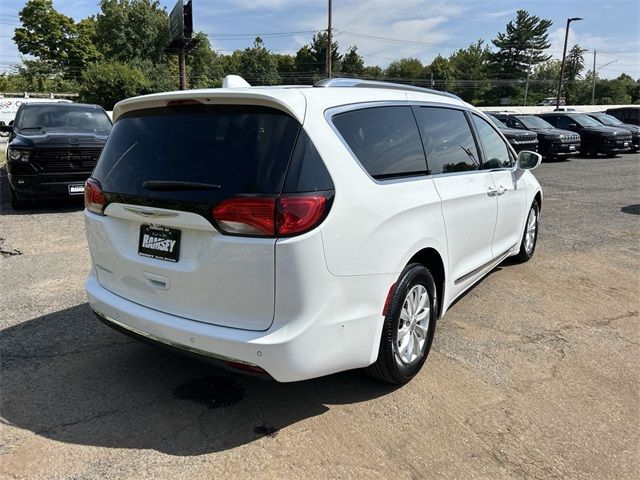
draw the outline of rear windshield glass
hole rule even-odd
[[[15,123],[16,128],[23,133],[46,131],[84,131],[109,132],[112,125],[109,118],[102,108],[88,105],[84,106],[57,104],[49,105],[32,105],[24,106],[20,111]]]
[[[158,199],[199,202],[210,202],[238,194],[275,194],[281,191],[288,163],[300,126],[293,118],[280,111],[271,108],[252,106],[182,106],[141,110],[120,117],[114,126],[93,176],[100,181],[105,192]],[[142,184],[148,181],[173,182],[190,182],[202,184],[220,185],[220,189],[147,189]]]

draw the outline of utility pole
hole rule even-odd
[[[528,105],[527,104],[527,100],[529,84],[530,73],[532,61],[532,57],[533,51],[530,47],[529,54],[529,58],[527,74],[526,81],[524,99],[524,106]]]
[[[596,75],[596,51],[594,48],[593,56],[593,60],[592,81],[592,93],[591,104],[594,105],[595,103],[595,95]]]
[[[435,88],[434,85],[433,72],[430,72],[430,83],[431,89],[434,89]]]
[[[556,109],[559,109],[560,105],[560,100],[562,91],[562,87],[564,71],[566,53],[570,23],[573,21],[578,21],[583,19],[579,17],[574,17],[572,18],[568,18],[566,26],[563,53],[561,67],[560,76],[558,86],[557,98],[556,103]]]
[[[326,67],[326,74],[327,78],[332,78],[332,0],[328,0],[328,17],[327,40]]]

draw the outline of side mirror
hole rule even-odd
[[[524,150],[519,152],[518,156],[517,167],[518,169],[527,170],[532,170],[538,167],[542,161],[542,156],[536,152],[528,151]]]
[[[13,126],[11,125],[7,125],[3,124],[1,125],[0,126],[0,133],[2,133],[9,134],[13,132]]]
[[[576,128],[579,126],[575,123],[570,123],[569,126],[569,128]]]

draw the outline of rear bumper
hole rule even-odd
[[[100,285],[92,272],[85,285],[91,307],[104,323],[146,340],[203,357],[207,357],[226,362],[236,362],[260,367],[276,380],[282,382],[297,381],[326,375],[340,371],[368,366],[377,359],[378,346],[383,319],[380,311],[363,314],[363,304],[359,305],[355,315],[353,305],[338,305],[336,301],[323,300],[327,307],[324,312],[285,322],[277,322],[267,331],[243,330],[204,323],[164,313],[132,302],[110,292]],[[355,290],[388,288],[388,279],[375,276],[336,278],[337,285],[328,291],[339,291],[348,298]]]

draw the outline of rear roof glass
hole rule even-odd
[[[131,112],[117,119],[92,177],[100,181],[105,192],[146,198],[204,203],[213,203],[233,195],[244,194],[276,194],[281,191],[287,167],[300,127],[298,122],[283,112],[272,108],[255,106],[207,106],[203,105],[155,108]],[[193,182],[221,185],[220,189],[161,191],[144,189],[144,181],[164,181]]]

